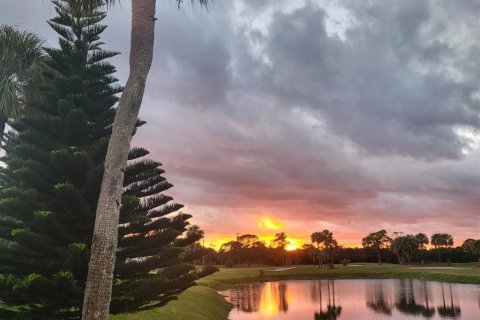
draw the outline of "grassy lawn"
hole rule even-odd
[[[230,308],[230,304],[225,301],[222,296],[218,294],[215,290],[202,286],[192,287],[180,294],[178,300],[172,301],[163,307],[140,312],[126,314],[112,315],[109,320],[196,320],[223,320],[227,319]]]
[[[342,279],[397,278],[420,279],[435,281],[462,283],[480,284],[480,267],[478,263],[460,264],[453,264],[451,269],[428,265],[422,266],[417,265],[413,266],[404,266],[389,264],[377,265],[379,264],[361,264],[349,266],[336,265],[334,269],[322,269],[312,266],[297,266],[292,269],[281,271],[271,271],[276,268],[266,267],[244,268],[222,268],[221,271],[202,279],[198,281],[199,284],[219,290],[228,288],[237,284],[261,281],[268,281],[292,279]]]

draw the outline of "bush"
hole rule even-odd
[[[341,262],[343,266],[347,266],[351,261],[348,259],[341,259],[340,262]]]
[[[229,268],[233,268],[234,264],[232,260],[227,260],[224,265],[225,267]]]
[[[208,265],[204,267],[197,273],[200,278],[205,277],[219,271],[219,270],[217,267],[209,265]]]

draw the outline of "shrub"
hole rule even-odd
[[[341,259],[340,262],[341,262],[343,266],[347,266],[351,261],[348,259]]]
[[[224,265],[225,267],[229,268],[233,268],[234,264],[232,260],[227,260]]]
[[[205,277],[219,271],[219,270],[217,267],[209,265],[208,265],[204,267],[197,273],[200,278]]]

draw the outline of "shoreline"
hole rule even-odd
[[[322,269],[312,266],[293,266],[283,270],[269,270],[268,267],[221,268],[220,271],[196,282],[200,285],[208,287],[216,290],[226,290],[241,284],[257,282],[279,281],[283,280],[350,279],[412,279],[453,283],[480,285],[480,267],[474,263],[468,264],[457,264],[452,267],[431,267],[425,266],[419,267],[394,265],[388,264],[381,265],[373,264],[365,264],[364,267],[336,265],[334,269]]]

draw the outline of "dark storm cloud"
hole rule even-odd
[[[480,160],[478,131],[480,123],[479,5],[477,1],[267,1],[217,1],[208,11],[186,7],[179,11],[170,1],[158,1],[155,55],[141,114],[148,124],[139,130],[133,142],[152,150],[151,156],[165,164],[167,178],[175,184],[172,192],[178,201],[184,203],[207,233],[249,231],[262,213],[278,217],[290,233],[306,235],[305,224],[312,228],[329,226],[343,239],[357,239],[367,230],[383,228],[415,232],[450,231],[464,237],[477,235],[479,230]],[[125,1],[109,14],[105,39],[107,48],[123,52],[114,60],[123,83],[128,70],[129,1]],[[38,26],[49,17],[38,18],[33,12],[23,19],[25,26]],[[15,1],[7,0],[8,8],[1,16],[15,16]]]
[[[156,142],[157,155],[171,165],[171,173],[178,183],[176,191],[195,207],[230,211],[241,210],[269,210],[289,219],[313,219],[343,222],[361,219],[368,225],[382,216],[385,221],[410,224],[431,222],[432,216],[454,212],[468,220],[477,216],[478,175],[468,175],[466,168],[478,163],[477,153],[463,154],[469,142],[457,134],[457,127],[479,128],[478,99],[473,98],[478,86],[475,75],[479,71],[471,56],[478,46],[472,33],[466,33],[459,47],[452,36],[455,26],[449,25],[442,7],[428,2],[396,3],[391,7],[382,3],[346,5],[352,20],[343,22],[337,33],[327,30],[326,25],[332,14],[313,2],[307,2],[295,9],[286,11],[277,10],[255,28],[251,22],[272,7],[261,4],[235,18],[233,6],[224,5],[208,20],[205,16],[189,15],[184,19],[164,18],[159,28],[164,30],[156,61],[168,61],[158,71],[167,80],[151,98],[160,100],[151,103],[168,111],[160,113],[152,108],[144,109],[145,118],[170,133],[166,142]],[[473,20],[456,17],[456,21],[470,32]],[[186,43],[175,37],[169,30],[177,30]],[[151,143],[156,138],[144,135],[145,140]],[[162,77],[153,77],[162,83]]]
[[[440,158],[460,158],[463,142],[454,131],[455,126],[479,127],[478,101],[473,101],[469,98],[478,87],[477,83],[465,83],[451,78],[444,74],[429,70],[428,63],[432,60],[441,60],[441,55],[454,55],[456,51],[445,48],[436,52],[437,43],[429,43],[424,40],[435,37],[435,33],[421,36],[421,28],[430,21],[426,5],[403,5],[391,6],[382,5],[371,6],[365,15],[360,9],[358,20],[346,33],[346,39],[328,36],[325,27],[325,12],[317,5],[310,3],[291,13],[280,13],[275,15],[269,35],[263,40],[267,42],[265,51],[271,62],[272,88],[291,104],[300,101],[318,112],[326,118],[332,131],[349,139],[370,153],[382,155],[396,154],[432,160]],[[480,70],[476,69],[467,71],[473,75]],[[425,71],[422,61],[428,59]]]

